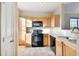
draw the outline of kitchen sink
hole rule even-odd
[[[76,40],[77,41],[75,37],[63,36],[57,36],[60,38],[67,39],[69,42],[74,43],[76,44]]]
[[[59,38],[63,38],[68,39],[68,37],[66,36],[58,36]]]
[[[77,43],[77,40],[69,40],[71,39],[67,40],[72,43],[76,43],[75,44]]]
[[[70,40],[76,40],[76,38],[75,37],[65,36],[59,36],[57,37],[62,38]]]

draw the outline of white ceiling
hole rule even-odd
[[[59,6],[60,2],[18,2],[18,7],[21,11],[34,12],[53,12],[55,8],[57,8]]]
[[[20,16],[25,16],[23,17],[27,16],[38,17],[47,17],[51,14],[49,13],[53,14],[53,13],[57,8],[59,10],[60,7],[59,7],[61,3],[62,2],[18,2],[17,5],[18,3],[18,7],[20,11]],[[66,4],[68,3],[64,2],[62,3]]]

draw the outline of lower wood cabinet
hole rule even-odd
[[[68,44],[63,44],[63,56],[76,56],[76,50],[70,46],[66,45]]]
[[[75,48],[71,48],[73,47],[69,45],[60,40],[56,40],[56,56],[76,56],[76,49]]]
[[[65,56],[69,56],[70,54],[70,47],[63,43],[62,46],[63,44],[62,48],[63,46],[63,54],[61,55]]]
[[[56,40],[56,56],[62,56],[62,41]]]
[[[43,46],[48,46],[48,34],[44,34],[43,37]]]
[[[76,56],[76,50],[72,48],[70,48],[70,56]]]
[[[26,35],[26,40],[25,38],[26,42],[26,47],[31,47],[32,45],[32,34],[30,33]]]

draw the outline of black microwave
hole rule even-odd
[[[43,25],[42,21],[33,21],[32,23],[32,27],[43,27]]]

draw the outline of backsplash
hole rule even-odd
[[[58,27],[54,27],[56,28],[51,28],[50,31],[50,35],[59,36],[60,35],[64,35],[61,33],[61,29]]]

